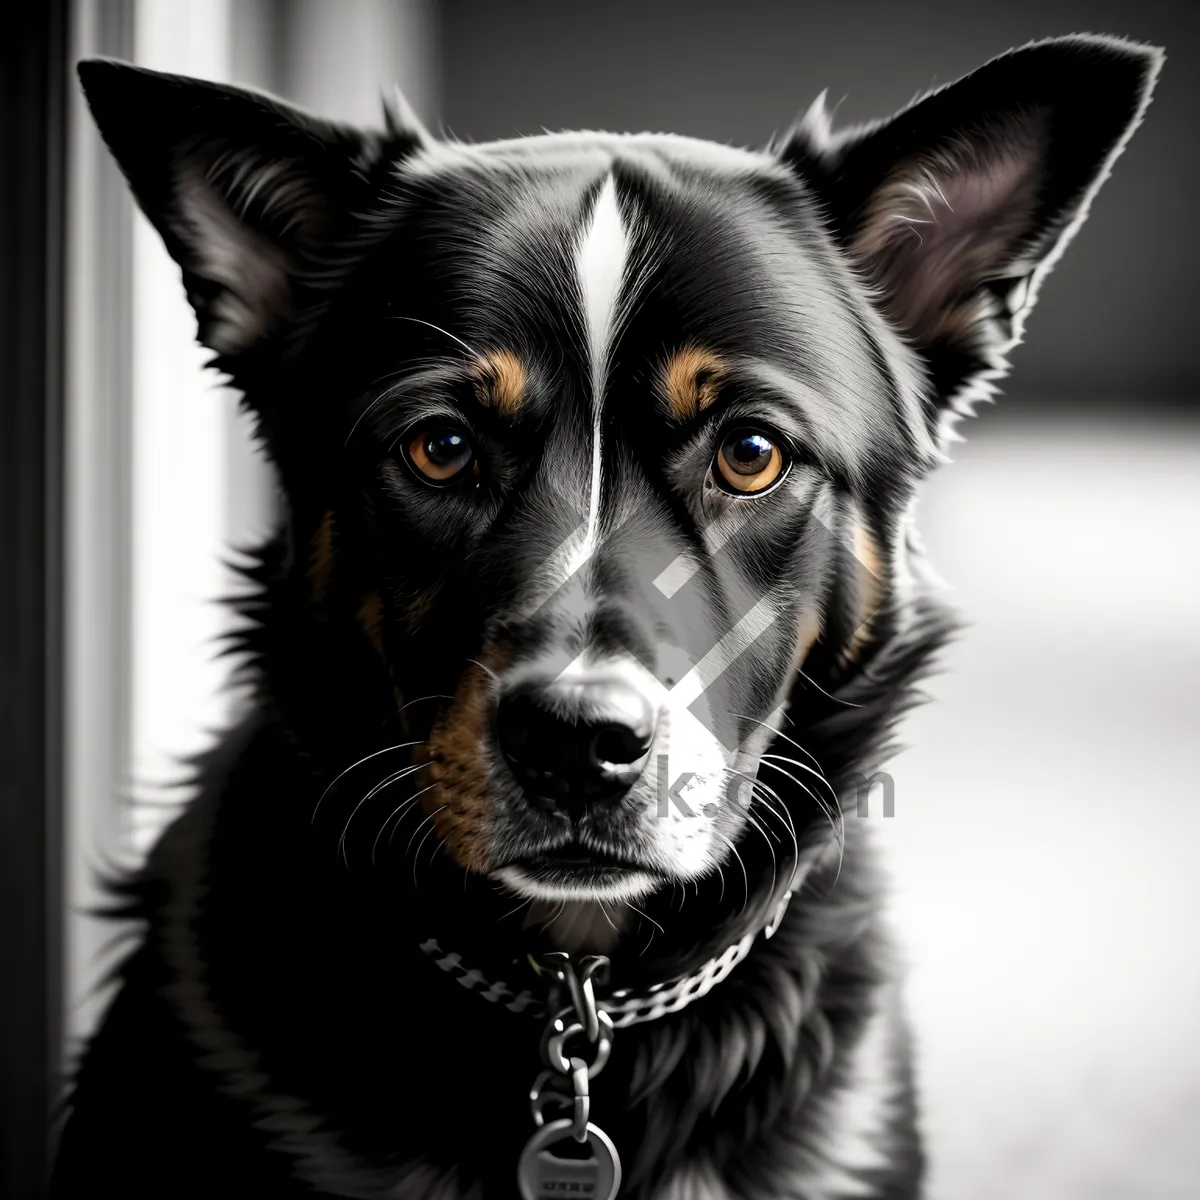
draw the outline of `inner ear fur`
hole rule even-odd
[[[1087,215],[1092,200],[1145,113],[1163,58],[1161,50],[1110,37],[1078,35],[1035,43],[1000,56],[964,78],[932,92],[888,120],[835,133],[821,97],[778,150],[821,201],[831,231],[875,291],[881,308],[900,333],[925,357],[933,387],[934,416],[961,397],[980,394],[1007,369],[1007,352],[1018,342],[1041,283]]]
[[[269,339],[294,315],[304,275],[367,208],[379,185],[381,172],[425,143],[427,136],[394,98],[386,109],[384,132],[364,131],[320,119],[260,92],[146,70],[113,60],[97,59],[79,63],[79,77],[100,132],[128,180],[138,202],[181,269],[186,291],[198,318],[198,338],[236,379],[240,359]]]

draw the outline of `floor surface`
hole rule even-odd
[[[895,818],[871,817],[889,846],[896,885],[896,916],[912,960],[911,1003],[917,1029],[935,1200],[1182,1200],[1200,1195],[1200,782],[1195,753],[1200,724],[1200,423],[1146,414],[1088,420],[998,407],[963,429],[970,437],[925,493],[920,524],[931,557],[969,624],[929,688],[936,701],[915,713],[903,730],[909,749],[894,760]]]

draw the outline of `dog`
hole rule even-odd
[[[480,145],[434,139],[397,99],[376,133],[335,125],[249,91],[93,59],[78,68],[92,114],[138,201],[178,265],[212,363],[242,394],[288,499],[280,530],[254,557],[237,645],[253,687],[252,711],[197,765],[198,791],[134,876],[119,882],[117,910],[143,930],[72,1084],[51,1187],[58,1200],[111,1191],[124,1197],[376,1197],[907,1198],[919,1195],[924,1162],[897,953],[886,927],[881,877],[861,822],[842,821],[838,800],[887,756],[892,728],[957,624],[924,562],[913,524],[914,497],[963,416],[994,391],[1041,286],[1144,113],[1163,57],[1155,47],[1081,34],[1012,50],[876,125],[835,131],[821,98],[783,139],[757,152],[668,135],[552,134]]]

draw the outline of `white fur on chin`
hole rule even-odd
[[[571,883],[549,884],[531,878],[518,866],[503,867],[495,873],[495,878],[514,893],[531,899],[558,902],[620,902],[640,899],[655,890],[660,882],[655,876],[633,870],[601,884],[575,884]]]

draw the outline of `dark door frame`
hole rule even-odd
[[[0,45],[0,515],[0,777],[0,1196],[36,1200],[45,1192],[48,1116],[56,1098],[61,1024],[62,619],[63,345],[65,90],[68,0],[42,0],[11,9]]]

